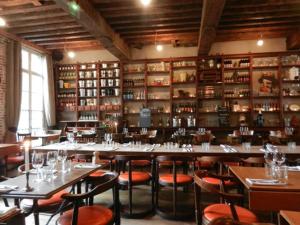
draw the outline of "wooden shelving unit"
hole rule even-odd
[[[172,127],[174,118],[186,120],[191,117],[196,119],[195,127],[205,127],[213,129],[226,129],[222,127],[218,128],[218,106],[227,106],[231,121],[229,130],[239,126],[238,118],[244,113],[248,126],[256,128],[255,120],[258,112],[257,108],[261,107],[266,122],[264,127],[259,129],[272,129],[284,127],[284,118],[295,116],[299,118],[300,112],[290,110],[290,105],[300,104],[300,80],[290,79],[289,74],[290,69],[295,67],[300,70],[300,62],[292,61],[299,52],[282,52],[280,53],[270,53],[227,55],[204,57],[199,58],[193,57],[171,58],[122,62],[104,62],[56,66],[56,102],[59,121],[72,123],[77,126],[86,126],[90,125],[97,126],[106,120],[117,121],[121,119],[129,121],[127,125],[138,128],[139,114],[140,108],[147,107],[152,111],[153,127],[162,127],[157,124],[162,122],[164,128],[168,124]],[[84,86],[85,92],[96,90],[96,96],[81,96],[80,91],[80,82],[95,82],[96,86]],[[96,99],[96,104],[86,108],[82,106],[80,100]],[[82,113],[95,113],[96,116],[88,120],[80,119]],[[117,90],[118,96],[111,94],[102,95],[102,90]],[[268,86],[272,78],[276,84],[268,95]],[[237,104],[247,107],[239,110],[232,108]],[[82,72],[86,74],[92,73],[91,77],[81,77]],[[112,73],[111,77],[100,75]],[[114,74],[117,69],[119,74],[116,78]],[[269,110],[269,106],[277,109]],[[116,85],[116,79],[120,79]]]

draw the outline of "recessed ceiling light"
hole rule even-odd
[[[2,27],[6,26],[6,22],[1,16],[0,18],[0,27]]]
[[[144,6],[148,6],[151,2],[151,0],[140,0],[140,1]]]
[[[263,39],[259,39],[257,42],[258,47],[259,46],[263,46],[264,42]]]
[[[156,46],[156,50],[158,51],[162,51],[163,50],[163,46],[159,44],[157,45]]]
[[[67,53],[69,58],[74,58],[75,57],[75,53],[72,51],[70,51]]]

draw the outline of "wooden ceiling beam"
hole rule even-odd
[[[63,40],[55,41],[57,40],[51,41],[43,41],[33,42],[36,44],[40,46],[51,45],[64,45],[69,43],[76,44],[84,43],[86,41],[92,41],[95,39],[92,37],[87,37],[83,38],[77,38],[70,40]]]
[[[99,42],[95,41],[83,41],[79,43],[74,43],[56,44],[44,46],[45,48],[49,50],[60,49],[74,50],[87,49],[103,49],[103,47]]]
[[[80,33],[67,35],[54,35],[45,37],[41,37],[29,38],[27,39],[33,42],[44,41],[62,40],[69,40],[73,39],[80,38],[92,37],[90,33],[86,32],[84,32]]]
[[[300,9],[299,12],[290,14],[291,13],[284,14],[280,13],[275,15],[271,13],[258,15],[256,16],[240,16],[242,15],[236,16],[230,16],[222,17],[220,23],[220,24],[225,23],[234,22],[232,23],[247,21],[249,22],[252,21],[260,22],[265,21],[275,21],[288,20],[292,20],[295,18],[299,18],[300,13]]]
[[[173,23],[169,23],[151,24],[151,23],[135,25],[131,25],[118,27],[114,27],[115,30],[120,33],[129,33],[132,31],[137,31],[152,30],[155,32],[156,30],[167,29],[186,27],[190,28],[195,27],[199,27],[200,23],[200,21],[192,21],[178,22],[174,21]]]
[[[70,11],[69,5],[67,0],[53,0],[74,18],[75,18],[77,22],[83,26],[88,31],[98,40],[99,40],[104,47],[111,53],[118,58],[122,60],[131,58],[130,50],[128,46],[125,42],[120,36],[120,35],[113,31],[113,30],[103,17],[96,11],[89,1],[83,0],[78,0],[76,1],[80,7],[80,10],[75,14],[74,12],[73,15]]]
[[[245,32],[243,33],[250,32],[257,32],[257,36],[258,35],[262,32],[272,31],[273,32],[285,30],[293,30],[298,29],[300,25],[296,26],[294,25],[291,25],[282,27],[274,26],[265,26],[261,27],[243,28],[236,28],[224,29],[221,27],[219,27],[218,32],[219,33],[240,33]]]
[[[55,35],[66,35],[79,34],[83,32],[87,32],[82,30],[84,29],[80,28],[60,28],[62,29],[58,29],[49,31],[45,31],[29,32],[25,34],[19,34],[20,37],[27,39],[39,37],[47,37]]]
[[[254,6],[254,8],[259,6],[260,7],[276,7],[285,6],[293,4],[299,4],[299,0],[276,0],[260,1],[262,0],[250,1],[244,0],[239,2],[239,4],[236,4],[236,0],[228,0],[228,2],[225,7],[227,8],[225,9],[230,9],[245,8],[249,8],[250,11]]]
[[[9,26],[10,21],[11,22],[15,22],[20,21],[24,22],[27,20],[44,20],[52,18],[54,18],[62,16],[66,16],[69,15],[65,12],[60,10],[55,10],[57,11],[49,11],[41,13],[39,12],[35,12],[30,14],[22,15],[23,14],[5,16],[4,18],[5,18]]]
[[[174,20],[200,20],[201,18],[201,16],[198,11],[193,13],[182,14],[178,15],[174,14],[166,15],[162,15],[158,17],[156,16],[146,16],[128,17],[121,19],[123,20],[117,19],[113,19],[109,20],[109,23],[114,27],[124,25],[130,25],[136,23],[153,23],[166,22],[170,22]]]
[[[19,37],[13,34],[9,33],[4,30],[0,28],[0,36],[3,36],[10,39],[21,42],[22,43],[25,45],[35,49],[35,50],[40,52],[43,53],[51,54],[52,53],[47,50],[47,49],[37,45],[33,43]]]
[[[233,29],[245,28],[249,28],[268,27],[284,27],[292,25],[294,25],[296,26],[300,24],[300,18],[299,18],[292,21],[283,21],[285,20],[279,21],[271,21],[253,22],[245,22],[235,23],[219,24],[219,29],[228,29],[235,28]]]
[[[42,26],[25,27],[23,28],[12,28],[7,30],[10,32],[16,34],[23,34],[35,32],[46,31],[54,30],[59,29],[77,28],[83,27],[82,26],[75,22],[71,22],[69,23],[51,24],[52,25]]]
[[[52,5],[48,5],[36,7],[25,8],[9,9],[1,10],[0,12],[0,16],[12,15],[19,14],[23,14],[35,12],[46,12],[50,10],[54,10],[60,8],[57,5],[53,4]]]
[[[199,30],[199,26],[191,26],[189,27],[183,27],[165,28],[161,29],[143,30],[134,30],[121,32],[119,33],[123,36],[121,37],[136,36],[151,35],[155,35],[157,32],[158,36],[160,34],[177,33],[190,32],[194,32]]]
[[[74,22],[74,19],[69,17],[70,16],[61,16],[63,17],[58,17],[52,18],[45,20],[29,20],[14,22],[9,24],[9,26],[14,28],[21,27],[30,27],[34,26],[45,25],[61,23]]]
[[[215,39],[218,25],[225,5],[225,0],[203,0],[203,3],[200,29],[198,43],[198,55],[205,55],[209,53],[211,46],[213,43]]]
[[[286,44],[288,50],[296,50],[300,49],[300,29],[298,29],[287,37]]]

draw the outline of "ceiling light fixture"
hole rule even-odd
[[[143,4],[141,5],[148,6],[149,6],[151,2],[151,0],[141,0],[139,1]]]
[[[71,51],[67,51],[69,52],[67,53],[69,58],[73,59],[76,55],[75,52]]]
[[[2,27],[6,26],[6,22],[1,16],[0,18],[0,27]]]
[[[159,44],[156,45],[156,50],[160,52],[161,51],[163,50],[163,46]]]
[[[264,41],[262,38],[262,35],[260,35],[260,37],[257,41],[257,45],[261,47],[262,45],[263,47]]]
[[[76,1],[71,1],[69,4],[69,6],[72,10],[77,11],[81,8],[80,7],[77,3]]]

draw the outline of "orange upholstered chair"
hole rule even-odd
[[[180,166],[179,162],[182,164],[188,164],[188,162],[193,161],[193,158],[187,157],[165,156],[158,156],[156,159],[157,163],[156,170],[157,171],[156,178],[156,210],[158,214],[165,218],[170,219],[183,219],[191,216],[194,213],[188,213],[181,211],[183,210],[178,210],[178,206],[177,197],[178,187],[187,187],[188,185],[193,183],[193,177],[187,174],[187,170],[185,173],[177,173]],[[172,210],[169,210],[165,207],[163,208],[159,206],[159,195],[160,187],[172,187],[173,198],[172,199]],[[172,167],[171,169],[172,173],[159,173],[160,162],[161,163],[167,162],[165,161],[171,162]]]
[[[87,224],[92,225],[97,225],[120,224],[120,220],[119,211],[120,213],[119,204],[119,193],[117,185],[118,183],[118,177],[117,173],[109,172],[99,178],[93,180],[93,184],[94,188],[90,191],[82,194],[65,194],[61,197],[68,201],[73,203],[73,209],[69,210],[65,212],[58,218],[57,223],[59,225],[83,225]],[[80,202],[85,199],[89,199],[93,197],[109,190],[113,188],[113,197],[114,201],[113,210],[100,205],[93,205],[90,200],[89,205],[80,205]]]
[[[243,199],[243,195],[240,194],[228,193],[218,188],[214,185],[204,181],[203,178],[208,176],[207,171],[196,171],[194,178],[195,200],[196,225],[204,225],[208,224],[214,220],[224,217],[230,217],[237,221],[245,223],[253,223],[258,222],[256,215],[247,209],[239,206],[235,205],[235,203],[240,201]],[[210,205],[205,208],[201,208],[201,191],[204,190],[215,194],[226,201],[226,203],[219,203]],[[221,177],[219,177],[223,185],[225,180]]]
[[[152,169],[152,174],[147,172],[139,171],[133,171],[133,167],[132,162],[135,161],[146,160],[150,159],[140,156],[133,156],[117,155],[115,157],[117,168],[119,175],[119,184],[123,189],[128,189],[128,193],[129,201],[128,210],[124,210],[123,216],[129,218],[140,218],[145,216],[150,213],[154,210],[154,179],[152,175],[153,173],[153,166]],[[133,210],[133,205],[132,194],[134,186],[142,185],[146,185],[151,184],[151,208],[143,210],[138,212]]]

